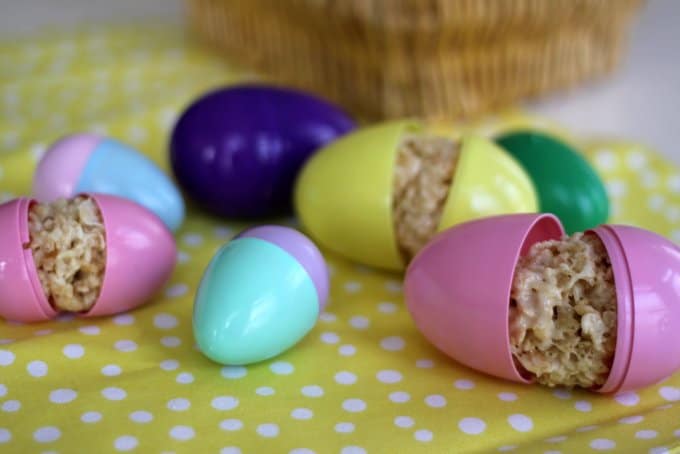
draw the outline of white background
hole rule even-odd
[[[589,136],[613,136],[648,143],[680,165],[680,146],[677,142],[680,137],[680,0],[649,0],[640,18],[636,21],[631,40],[629,53],[620,70],[611,78],[579,88],[569,93],[563,93],[538,102],[529,103],[528,109],[559,121],[576,133]],[[85,21],[119,21],[158,18],[180,22],[182,18],[182,2],[178,0],[0,0],[0,35],[28,34],[44,27],[61,27]]]

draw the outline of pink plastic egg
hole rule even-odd
[[[115,196],[97,194],[89,195],[99,208],[104,223],[106,248],[105,272],[99,295],[93,306],[88,311],[78,314],[85,317],[103,316],[127,311],[147,302],[152,296],[170,277],[176,261],[176,246],[172,234],[158,217],[138,204]],[[58,315],[47,299],[40,283],[31,250],[28,246],[30,241],[28,221],[30,205],[36,201],[28,198],[20,198],[0,205],[0,316],[9,320],[28,322],[45,321]]]
[[[508,319],[511,287],[514,273],[519,257],[527,252],[534,243],[561,238],[565,233],[558,219],[551,214],[521,214],[494,217],[470,222],[444,231],[419,253],[407,270],[404,289],[407,306],[419,330],[436,347],[458,362],[485,373],[521,383],[531,383],[531,377],[523,376],[515,366],[510,348]],[[617,299],[617,338],[613,362],[606,383],[595,391],[603,393],[612,393],[640,388],[655,383],[680,369],[680,248],[668,240],[654,233],[630,226],[602,225],[590,231],[599,237],[608,253],[614,277]]]

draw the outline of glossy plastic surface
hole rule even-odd
[[[206,210],[220,216],[242,218],[255,218],[284,214],[291,210],[293,184],[301,166],[319,148],[355,127],[353,120],[337,107],[321,99],[302,92],[262,85],[244,85],[219,89],[207,94],[192,103],[181,116],[172,133],[170,145],[170,156],[173,170],[184,191]]]
[[[609,214],[609,203],[605,187],[599,176],[586,160],[575,150],[565,143],[544,133],[533,131],[521,131],[507,134],[497,138],[497,143],[522,164],[529,174],[537,190],[541,212],[555,213],[561,220],[568,234],[586,230],[606,222]]]
[[[198,289],[193,311],[193,331],[199,349],[209,358],[221,364],[235,365],[248,364],[271,358],[292,347],[313,328],[319,313],[319,303],[315,286],[304,267],[291,254],[267,240],[252,238],[238,238],[228,243],[218,251],[205,272]]]
[[[472,368],[499,377],[519,382],[529,382],[515,368],[510,350],[508,319],[511,285],[518,257],[535,242],[559,238],[564,234],[558,220],[552,215],[516,214],[477,220],[462,224],[441,233],[418,254],[408,267],[404,285],[405,301],[417,327],[432,344],[452,358]]]
[[[40,202],[50,202],[60,198],[71,198],[77,191],[77,186],[83,171],[93,151],[102,139],[99,135],[92,134],[74,134],[62,138],[50,146],[40,160],[33,175],[32,195]]]
[[[536,193],[529,177],[519,164],[501,149],[487,139],[475,136],[467,136],[462,139],[460,152],[457,162],[449,194],[447,198],[439,228],[440,231],[454,225],[478,218],[502,214],[523,213],[534,213],[538,211],[538,203]]]
[[[314,283],[317,294],[319,305],[319,312],[323,311],[328,299],[329,291],[329,272],[325,261],[321,252],[311,240],[301,233],[294,229],[282,226],[268,225],[248,229],[237,236],[240,238],[258,238],[267,241],[280,247],[294,257],[304,268]]]
[[[114,195],[135,201],[159,216],[168,227],[174,231],[180,227],[184,219],[185,213],[184,201],[178,189],[166,174],[148,158],[126,144],[110,139],[102,139],[92,153],[76,185],[74,194],[87,192],[100,193]]]

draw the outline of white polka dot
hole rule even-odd
[[[609,180],[605,185],[608,193],[610,197],[614,198],[618,198],[623,197],[626,193],[628,188],[626,182],[619,180]]]
[[[508,417],[508,422],[514,430],[521,432],[527,432],[533,430],[533,422],[531,418],[522,414],[514,414]]]
[[[190,400],[183,398],[174,398],[167,402],[167,408],[173,411],[185,411],[189,409],[191,405]]]
[[[88,411],[90,412],[83,413],[80,418],[83,423],[86,423],[90,424],[99,422],[102,418],[102,417],[101,413],[94,411]]]
[[[574,405],[575,409],[582,412],[588,412],[592,411],[592,405],[590,402],[586,401],[576,401]]]
[[[343,409],[349,412],[363,412],[366,408],[366,404],[363,400],[355,398],[347,399],[341,404]]]
[[[380,382],[388,384],[399,383],[402,379],[402,375],[400,372],[393,370],[382,370],[377,373],[376,377]]]
[[[319,317],[321,321],[329,323],[334,322],[335,322],[337,318],[335,314],[327,312],[323,312]]]
[[[294,366],[287,362],[282,361],[278,361],[270,364],[270,370],[278,375],[288,375],[294,372]]]
[[[309,449],[305,448],[295,448],[288,453],[291,454],[315,454],[315,452]]]
[[[131,352],[136,350],[137,348],[137,343],[131,340],[118,340],[114,345],[114,347],[118,350],[122,352]]]
[[[432,440],[433,439],[433,435],[431,431],[424,429],[420,430],[418,430],[414,433],[414,437],[417,441],[424,442],[428,442]]]
[[[154,324],[157,328],[165,330],[175,328],[178,324],[177,318],[173,315],[165,313],[160,313],[162,314],[157,314],[154,318]]]
[[[313,417],[313,413],[310,409],[304,408],[295,408],[291,413],[291,417],[295,419],[302,420],[307,420],[312,418]]]
[[[35,441],[42,443],[48,443],[53,442],[57,440],[61,437],[61,431],[57,427],[51,426],[45,426],[47,427],[42,427],[36,430],[33,434]]]
[[[106,376],[117,376],[121,374],[122,370],[120,366],[111,364],[112,365],[108,365],[104,366],[101,370],[101,373]]]
[[[551,443],[556,444],[554,443],[559,443],[563,442],[567,440],[567,437],[565,436],[554,436],[556,437],[552,437],[545,440],[547,443]]]
[[[188,372],[183,372],[179,374],[178,374],[176,378],[176,382],[182,384],[190,384],[194,382],[194,375]]]
[[[400,293],[402,290],[402,286],[401,282],[394,280],[390,280],[386,282],[385,286],[386,290],[392,293]]]
[[[49,400],[53,403],[62,404],[69,403],[77,398],[77,392],[71,389],[58,389],[51,392],[49,396]]]
[[[641,172],[641,180],[644,187],[649,189],[654,188],[658,185],[659,181],[659,177],[657,173],[651,170],[647,169]]]
[[[336,333],[332,332],[325,332],[321,334],[320,338],[322,342],[329,344],[335,344],[339,342],[340,338]]]
[[[370,321],[367,317],[358,315],[360,316],[354,316],[350,318],[349,323],[353,328],[363,330],[361,329],[366,329],[370,326]]]
[[[51,334],[52,334],[53,330],[49,329],[40,329],[42,330],[38,330],[33,333],[36,336],[45,336]]]
[[[14,412],[19,411],[21,407],[21,403],[17,400],[8,400],[3,403],[1,408],[3,412]]]
[[[460,379],[455,381],[454,385],[457,389],[464,390],[469,390],[474,388],[475,386],[474,382],[470,380],[464,379]]]
[[[345,422],[340,422],[342,423],[337,423],[334,428],[335,431],[339,433],[350,433],[354,431],[355,427],[353,423]]]
[[[598,150],[595,155],[595,164],[601,169],[607,171],[613,170],[616,167],[617,161],[615,154],[610,150],[604,149],[602,150]]]
[[[641,430],[635,433],[635,438],[642,439],[652,439],[657,437],[658,436],[658,432],[654,430]]]
[[[0,384],[0,397],[4,397],[7,393],[7,389],[6,385],[2,384]]]
[[[130,413],[129,418],[134,422],[142,424],[151,422],[153,420],[153,416],[150,412],[141,410],[140,410]]]
[[[615,400],[620,404],[626,406],[633,406],[638,404],[640,400],[639,396],[634,392],[625,392],[615,396]]]
[[[362,286],[360,282],[353,281],[349,281],[344,284],[344,288],[346,292],[351,293],[355,293],[359,292],[362,288]]]
[[[595,425],[590,425],[586,426],[583,426],[576,429],[575,431],[581,433],[587,432],[595,430],[599,428],[599,426]]]
[[[664,446],[658,446],[660,447],[655,447],[651,448],[648,452],[648,454],[670,454],[670,452],[668,448]]]
[[[339,384],[346,385],[350,385],[356,383],[358,377],[354,373],[347,371],[341,371],[336,373],[334,377],[335,381]]]
[[[476,435],[480,434],[484,432],[486,428],[486,423],[482,419],[474,417],[467,417],[460,420],[458,424],[458,428],[464,433],[471,435]]]
[[[507,392],[502,392],[497,395],[500,400],[509,402],[514,401],[518,399],[517,395],[515,393]]]
[[[662,405],[655,408],[655,410],[659,411],[663,410],[667,410],[673,408],[673,404],[664,404],[666,405]]]
[[[220,422],[220,427],[222,430],[229,431],[237,431],[241,429],[242,429],[243,425],[242,421],[238,419],[226,419]]]
[[[186,233],[182,238],[183,242],[187,245],[192,247],[196,246],[200,246],[203,242],[203,237],[201,234],[195,233]]]
[[[279,433],[279,429],[278,425],[270,423],[266,423],[264,424],[260,424],[257,428],[257,432],[260,436],[270,438],[277,437]]]
[[[211,403],[212,407],[217,410],[224,411],[231,410],[235,408],[239,405],[239,401],[237,398],[230,396],[220,396],[213,399]]]
[[[677,222],[680,218],[680,206],[675,205],[671,205],[666,207],[666,210],[664,210],[664,214],[667,219],[673,223]]]
[[[96,335],[100,334],[101,331],[99,327],[95,325],[91,325],[87,326],[83,326],[79,328],[80,332],[86,335]]]
[[[366,450],[364,448],[357,446],[346,446],[341,449],[340,454],[366,454]]]
[[[114,446],[116,450],[121,451],[130,451],[135,449],[138,445],[138,440],[134,437],[129,435],[125,435],[117,438],[114,442]]]
[[[30,375],[34,377],[42,377],[47,375],[48,369],[47,364],[43,361],[39,360],[35,360],[30,362],[27,366],[27,370]]]
[[[516,450],[517,447],[514,445],[502,445],[504,446],[500,446],[498,449],[499,452],[507,452]],[[558,451],[557,453],[553,452],[547,451],[542,454],[560,454]]]
[[[168,371],[176,370],[179,366],[179,362],[177,360],[171,359],[167,359],[169,360],[163,360],[160,364],[161,369]]]
[[[3,428],[0,428],[0,444],[6,443],[10,441],[12,438],[11,432],[7,429]]]
[[[184,441],[192,439],[195,435],[195,431],[192,427],[181,425],[179,425],[172,428],[169,433],[172,438],[180,441]]]
[[[232,228],[225,226],[219,226],[213,229],[213,233],[217,238],[222,239],[226,239],[230,238],[234,235],[234,231]]]
[[[592,449],[599,450],[610,450],[616,448],[616,444],[613,440],[598,438],[600,439],[595,439],[590,442],[590,446]]]
[[[636,424],[644,420],[643,416],[638,415],[634,415],[632,416],[624,417],[618,420],[619,423],[624,424]]]
[[[324,392],[323,388],[317,385],[307,385],[309,386],[304,386],[301,390],[302,394],[305,396],[310,397],[314,397],[314,398],[323,396]]]
[[[394,419],[394,423],[397,427],[404,428],[408,428],[412,427],[415,424],[414,419],[408,416],[399,416]]]
[[[563,400],[570,399],[572,395],[570,391],[566,389],[562,388],[559,388],[553,391],[553,395],[558,398]]]
[[[433,368],[434,366],[434,362],[430,359],[418,359],[416,362],[416,367],[421,368]]]
[[[261,396],[270,396],[275,394],[275,390],[271,387],[267,386],[262,386],[264,387],[258,387],[256,390],[256,394],[257,394]]]
[[[669,386],[664,386],[659,389],[659,395],[664,399],[672,402],[680,400],[680,388],[677,388]]]
[[[70,359],[77,359],[82,357],[85,353],[84,346],[77,344],[69,344],[64,347],[62,351],[65,356]]]
[[[161,340],[161,344],[166,347],[171,348],[175,348],[181,345],[181,339],[175,336],[164,336]]]
[[[343,356],[352,356],[356,353],[356,349],[353,345],[347,344],[345,345],[341,345],[338,349],[339,354]]]
[[[425,403],[429,406],[435,408],[440,408],[446,406],[447,402],[446,398],[445,397],[441,395],[434,394],[432,395],[428,395],[425,399]]]
[[[190,261],[191,260],[191,256],[187,253],[183,251],[178,251],[177,256],[177,260],[179,264],[184,264]],[[172,297],[174,296],[169,295],[168,296],[166,292],[166,296]]]
[[[125,399],[127,395],[126,391],[120,388],[116,387],[108,387],[103,389],[101,393],[106,399],[116,401]]]
[[[129,314],[121,314],[119,315],[118,315],[113,318],[113,322],[118,325],[130,325],[134,323],[135,322],[135,318],[133,315]]]
[[[390,401],[391,401],[395,403],[404,403],[409,401],[410,399],[410,394],[406,392],[402,391],[398,391],[390,393],[389,397]]]
[[[165,292],[166,297],[171,298],[178,298],[183,296],[188,293],[189,287],[183,283],[178,283],[180,284],[175,284],[167,288]],[[159,326],[156,324],[159,328],[164,329],[168,329],[172,328],[177,325],[177,320],[175,317],[168,314],[161,314],[166,317],[168,317],[160,322],[165,325],[173,323],[170,318],[174,319],[174,325],[168,327],[166,326]]]
[[[381,313],[390,314],[394,313],[398,310],[397,305],[391,302],[382,302],[378,304],[378,309]]]
[[[675,193],[680,193],[680,174],[674,174],[669,177],[667,181],[667,186],[669,190]]]
[[[641,169],[647,164],[647,160],[645,155],[638,151],[634,151],[629,153],[626,159],[627,164],[630,169],[637,170]]]
[[[236,379],[244,377],[247,373],[247,369],[242,366],[224,366],[221,370],[222,377],[230,379]]]
[[[13,352],[6,350],[0,349],[0,366],[7,366],[12,365],[15,359],[15,355]]]
[[[241,448],[232,446],[230,447],[225,447],[220,450],[220,454],[242,454]]]
[[[403,349],[405,345],[404,339],[398,336],[391,336],[385,338],[381,340],[380,344],[383,349],[390,351],[399,351]]]
[[[649,209],[656,212],[662,209],[665,203],[665,197],[659,194],[654,194],[647,199],[647,202]]]

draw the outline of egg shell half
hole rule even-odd
[[[327,248],[355,261],[385,269],[400,270],[405,266],[398,250],[393,224],[392,199],[395,161],[401,141],[406,134],[423,132],[423,125],[415,121],[403,120],[384,123],[360,129],[342,137],[325,147],[311,158],[303,169],[297,183],[295,195],[295,205],[302,224],[312,237]],[[518,163],[490,141],[477,136],[467,136],[463,139],[450,190],[443,211],[438,230],[475,218],[504,213],[533,212],[537,210],[536,194],[528,176]]]
[[[128,311],[148,301],[159,288],[167,282],[174,268],[177,253],[173,236],[157,216],[134,202],[117,197],[100,194],[89,195],[99,207],[104,223],[106,239],[106,261],[104,278],[99,296],[91,309],[78,315],[85,317],[103,316]],[[36,322],[52,319],[57,313],[49,303],[41,286],[29,243],[28,211],[35,199],[21,198],[0,205],[0,315],[5,319],[24,322]]]
[[[419,330],[436,347],[457,361],[479,371],[517,382],[528,383],[532,378],[522,376],[515,366],[510,348],[508,319],[511,287],[515,269],[519,259],[536,242],[558,239],[565,233],[557,217],[550,214],[520,214],[493,217],[464,223],[440,234],[415,257],[407,270],[404,287],[406,304]],[[653,233],[633,227],[615,226],[601,226],[591,231],[601,239],[611,260],[617,295],[617,341],[614,360],[607,382],[597,392],[608,393],[636,389],[656,382],[680,368],[680,250],[670,241]]]
[[[204,274],[197,292],[193,313],[193,331],[199,349],[210,359],[221,364],[234,365],[250,364],[272,358],[287,350],[300,341],[314,326],[328,295],[328,275],[327,268],[319,251],[308,239],[298,232],[284,227],[267,226],[254,229],[243,233],[222,247],[213,258]]]
[[[118,141],[93,134],[84,133],[66,136],[51,146],[39,162],[34,175],[33,194],[39,201],[49,202],[61,198],[69,198],[81,193],[100,193],[114,195],[135,201],[159,216],[171,230],[175,231],[181,226],[185,215],[185,206],[180,192],[167,175],[148,158],[133,148]]]

